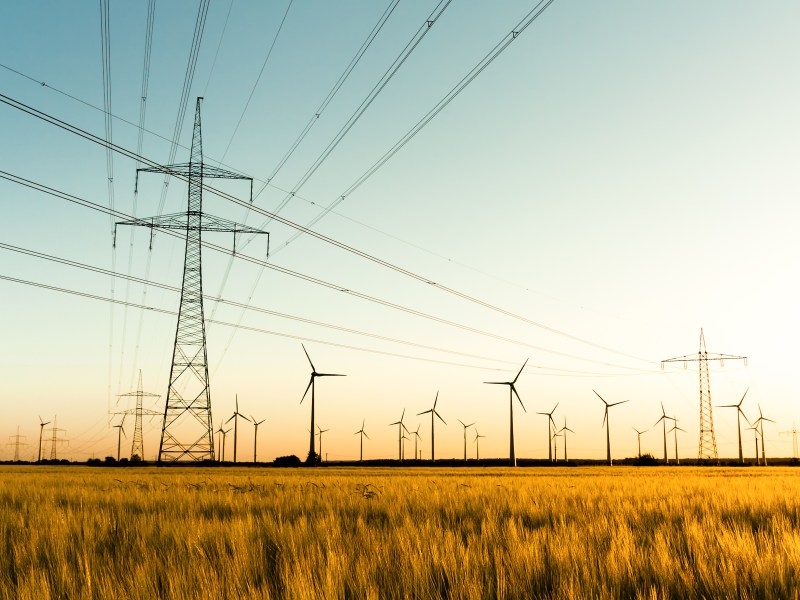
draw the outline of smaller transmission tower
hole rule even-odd
[[[143,416],[159,416],[163,414],[158,411],[143,408],[143,397],[153,397],[157,398],[161,395],[143,391],[141,370],[139,370],[138,386],[136,391],[118,395],[120,398],[125,397],[136,397],[136,404],[135,408],[119,412],[114,414],[128,415],[132,413],[135,417],[135,424],[130,457],[131,460],[136,460],[135,456],[140,460],[144,460],[144,455],[142,425]]]
[[[50,460],[54,461],[57,460],[57,445],[60,443],[68,443],[68,440],[63,438],[58,437],[58,432],[64,432],[65,430],[57,427],[57,417],[54,417],[53,426],[50,430],[51,434],[52,432],[51,443]]]
[[[9,439],[14,441],[9,442],[8,445],[13,445],[15,449],[13,462],[20,462],[20,453],[19,455],[20,446],[26,446],[27,444],[21,441],[25,439],[26,436],[20,434],[18,425],[16,435],[10,436],[9,435]]]
[[[800,433],[800,430],[797,429],[794,422],[792,430],[780,432],[781,435],[785,435],[792,434],[793,446],[793,458],[796,459],[800,458],[800,454],[798,452],[798,438],[797,434]]]
[[[702,460],[712,459],[717,461],[718,455],[714,432],[708,361],[719,361],[720,366],[724,366],[724,360],[743,360],[746,367],[748,357],[715,353],[709,354],[706,349],[703,330],[701,327],[699,352],[695,354],[672,358],[661,361],[662,370],[665,363],[682,362],[685,369],[689,362],[698,362],[699,368],[700,418],[700,430],[698,458]]]

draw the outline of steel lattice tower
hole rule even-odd
[[[142,374],[140,369],[139,374],[137,391],[119,395],[119,397],[136,397],[136,405],[135,409],[123,411],[115,414],[129,415],[127,414],[134,414],[135,418],[134,434],[132,439],[132,443],[130,459],[133,460],[135,455],[141,460],[144,460],[144,455],[142,425],[142,420],[144,415],[155,416],[162,414],[157,411],[143,408],[143,397],[160,397],[159,394],[143,392],[142,379]]]
[[[672,358],[661,361],[662,370],[665,363],[682,362],[687,369],[688,362],[699,362],[699,389],[700,403],[699,410],[700,430],[698,454],[698,459],[705,460],[718,460],[718,455],[714,430],[708,365],[709,361],[718,361],[722,367],[725,360],[743,360],[746,366],[748,357],[715,353],[709,354],[706,349],[704,334],[701,327],[700,337],[699,352],[695,354]]]
[[[188,181],[188,200],[186,212],[120,222],[116,225],[144,226],[152,229],[171,229],[185,232],[186,241],[183,277],[174,348],[166,401],[158,460],[176,461],[186,458],[194,460],[214,460],[214,447],[203,300],[202,275],[202,231],[234,233],[234,249],[236,233],[262,234],[266,232],[202,213],[203,179],[210,178],[249,180],[252,200],[252,178],[203,164],[201,122],[201,97],[197,97],[190,162],[137,170],[137,190],[139,172],[166,173]]]

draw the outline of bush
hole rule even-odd
[[[277,457],[274,461],[274,465],[278,467],[298,467],[302,464],[300,459],[295,455],[290,455],[286,456]]]

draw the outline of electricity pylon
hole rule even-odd
[[[701,327],[699,353],[672,358],[661,361],[662,370],[665,363],[682,362],[686,369],[689,362],[698,362],[699,366],[700,418],[700,431],[698,455],[699,460],[708,459],[718,460],[718,454],[714,431],[708,364],[709,361],[719,361],[720,366],[724,366],[724,360],[743,360],[747,367],[747,357],[743,356],[713,353],[707,353],[703,330]]]
[[[27,437],[19,434],[19,427],[18,425],[16,435],[10,436],[8,438],[14,441],[8,443],[8,445],[14,445],[15,449],[14,457],[13,462],[20,462],[20,457],[19,452],[20,446],[24,446],[28,444],[20,441]]]
[[[798,439],[797,434],[800,433],[794,422],[793,425],[792,430],[780,432],[781,435],[785,435],[792,434],[793,438],[793,458],[797,460],[799,456],[798,453]]]
[[[52,432],[51,443],[50,460],[54,461],[57,460],[57,443],[67,443],[68,440],[58,437],[58,432],[62,432],[66,430],[57,427],[57,417],[54,417],[53,426],[50,431]]]
[[[119,222],[115,225],[143,226],[151,229],[151,241],[153,229],[171,229],[185,232],[186,240],[184,268],[177,326],[158,456],[158,461],[166,460],[175,461],[187,458],[194,460],[214,460],[214,446],[202,286],[202,232],[228,232],[234,235],[234,254],[237,233],[256,234],[268,234],[264,231],[202,213],[203,178],[249,180],[252,200],[252,178],[204,164],[202,151],[201,110],[202,97],[197,97],[190,162],[151,168],[141,168],[136,171],[136,189],[140,172],[153,172],[176,176],[188,181],[188,200],[185,212]]]
[[[159,394],[143,392],[141,370],[139,370],[138,386],[136,391],[118,395],[120,398],[125,397],[136,397],[136,408],[127,410],[114,414],[121,414],[123,415],[134,414],[135,420],[134,434],[132,439],[132,443],[130,459],[133,460],[136,455],[140,460],[144,460],[144,455],[142,425],[142,418],[144,415],[155,416],[162,414],[156,410],[146,409],[143,408],[143,397],[160,397]]]

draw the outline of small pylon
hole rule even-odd
[[[20,462],[20,455],[19,451],[21,446],[29,445],[21,441],[27,437],[19,434],[19,426],[18,425],[16,435],[10,436],[9,435],[9,439],[14,441],[9,442],[8,445],[13,445],[15,449],[13,462]]]
[[[143,397],[151,397],[160,398],[159,394],[143,392],[142,379],[142,373],[139,369],[138,387],[136,391],[118,395],[120,398],[125,397],[136,397],[136,405],[135,409],[114,413],[125,415],[134,414],[135,420],[134,434],[132,440],[130,460],[136,460],[136,456],[140,461],[145,459],[143,443],[142,422],[144,416],[158,416],[162,413],[158,411],[143,408]]]

